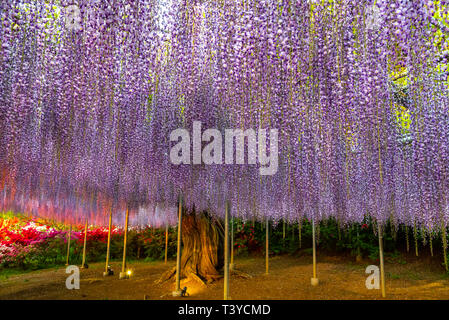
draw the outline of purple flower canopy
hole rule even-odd
[[[108,212],[113,209],[116,224],[123,224],[123,213],[129,207],[133,225],[175,223],[178,197],[182,193],[185,206],[196,211],[207,210],[217,217],[223,217],[226,200],[231,202],[233,216],[248,218],[297,221],[301,217],[318,220],[334,217],[342,223],[361,222],[367,215],[382,223],[388,220],[433,230],[449,222],[449,142],[448,45],[437,35],[448,34],[449,28],[437,15],[447,11],[448,1],[398,0],[320,1],[255,0],[191,1],[147,0],[105,1],[11,1],[0,3],[0,209],[21,211],[66,221],[80,221],[86,218],[106,225]],[[259,165],[246,164],[222,165],[188,164],[175,165],[170,162],[170,132],[182,127],[192,133],[193,121],[201,121],[204,128],[278,129],[278,169],[275,175],[260,176]]]

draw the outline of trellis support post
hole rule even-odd
[[[126,209],[125,221],[124,240],[123,256],[122,265],[122,270],[120,273],[119,278],[122,279],[128,279],[130,274],[128,273],[130,272],[126,272],[126,260],[127,240],[128,227],[129,215],[129,210],[128,205]]]
[[[312,232],[313,250],[313,276],[311,279],[311,285],[313,286],[317,286],[319,283],[319,281],[317,277],[317,273],[316,254],[316,241],[315,222],[313,218],[312,220]]]

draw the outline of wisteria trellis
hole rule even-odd
[[[210,211],[219,216],[224,215],[224,200],[231,200],[234,214],[244,218],[262,218],[296,220],[301,217],[320,219],[335,217],[342,223],[360,221],[367,215],[383,223],[387,220],[432,230],[446,226],[449,220],[449,98],[446,68],[449,61],[447,6],[449,1],[387,0],[370,1],[242,0],[193,1],[145,0],[15,1],[5,0],[0,5],[0,209],[13,209],[67,221],[89,218],[104,225],[111,207],[122,214],[127,205],[134,214],[133,224],[146,224],[146,216],[159,224],[175,220],[177,196],[182,193],[187,207]],[[279,170],[275,176],[260,176],[255,165],[172,165],[169,160],[170,131],[183,127],[191,130],[193,121],[202,121],[204,128],[279,128]],[[71,4],[80,9],[80,29],[67,28],[67,9]],[[407,83],[398,92],[396,82]],[[124,220],[116,214],[117,224]]]

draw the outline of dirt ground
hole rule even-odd
[[[313,288],[310,284],[312,269],[310,256],[278,256],[270,259],[270,274],[265,276],[265,262],[263,257],[238,258],[235,262],[236,269],[251,275],[251,280],[232,276],[230,282],[230,297],[235,300],[261,300],[265,299],[302,300],[319,300],[323,299],[338,300],[354,299],[359,300],[369,300],[382,299],[380,290],[368,290],[365,285],[366,278],[365,269],[372,262],[364,261],[357,263],[351,258],[324,256],[318,257],[318,270],[319,286]],[[15,299],[82,299],[108,300],[123,299],[142,300],[146,297],[151,300],[185,299],[206,300],[214,299],[223,300],[223,279],[205,287],[193,282],[181,283],[182,287],[187,286],[190,296],[185,298],[174,298],[170,295],[174,288],[174,281],[161,284],[153,284],[167,268],[174,266],[175,261],[169,261],[166,266],[163,262],[146,262],[136,261],[128,264],[133,273],[131,279],[119,281],[120,262],[111,263],[116,275],[109,277],[102,277],[104,263],[91,264],[88,269],[80,270],[80,290],[68,290],[65,285],[66,277],[65,268],[41,270],[24,274],[12,276],[0,281],[0,300]],[[436,299],[449,300],[449,277],[445,274],[440,262],[426,258],[418,259],[410,257],[407,261],[386,263],[386,281],[387,299]]]

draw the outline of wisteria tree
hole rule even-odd
[[[223,263],[221,257],[222,219],[226,202],[231,203],[231,215],[245,219],[297,221],[306,218],[315,222],[332,217],[342,226],[371,217],[380,227],[388,221],[432,232],[446,232],[449,215],[449,178],[448,1],[377,0],[342,1],[274,0],[171,1],[167,0],[39,1],[11,0],[0,3],[0,207],[30,212],[69,222],[88,218],[105,225],[108,211],[114,210],[116,223],[120,225],[125,209],[131,210],[132,225],[148,223],[141,216],[161,224],[176,220],[176,208],[181,195],[185,214],[183,228],[183,272],[213,281]],[[203,128],[215,128],[224,134],[227,128],[278,129],[279,167],[275,175],[260,175],[260,164],[193,163],[173,164],[170,160],[170,133],[180,128],[193,132],[193,121],[201,121]],[[210,141],[200,141],[200,149],[204,151]],[[265,145],[270,153],[270,142],[268,138]],[[156,207],[165,209],[156,215]]]

